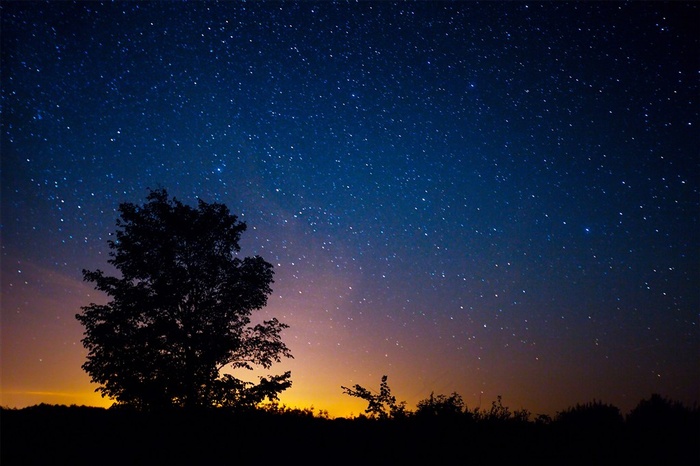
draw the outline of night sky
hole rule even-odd
[[[500,394],[504,405],[549,414],[596,398],[627,411],[654,392],[688,403],[700,401],[700,173],[699,140],[700,3],[584,3],[194,2],[35,3],[2,2],[2,137],[2,406],[44,403],[107,405],[80,367],[87,355],[80,342],[83,330],[74,317],[83,305],[108,299],[82,280],[81,269],[109,269],[107,244],[121,202],[145,203],[149,188],[165,188],[184,203],[222,202],[249,225],[242,241],[242,255],[259,254],[275,266],[274,292],[260,317],[277,317],[291,327],[282,334],[296,359],[272,367],[273,374],[291,370],[294,386],[281,396],[284,404],[328,410],[331,415],[360,414],[366,404],[341,393],[340,385],[377,388],[384,373],[396,397],[412,406],[431,393],[460,393],[469,407],[487,407]]]

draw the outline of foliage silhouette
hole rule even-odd
[[[151,190],[143,207],[128,202],[120,204],[115,239],[108,242],[111,251],[108,262],[121,272],[121,277],[108,276],[101,270],[83,271],[84,279],[112,298],[106,305],[89,304],[76,317],[85,328],[83,344],[89,352],[83,368],[100,387],[96,390],[122,404],[145,409],[156,409],[177,406],[253,406],[266,398],[274,400],[280,392],[291,386],[290,373],[260,378],[259,384],[241,380],[230,374],[221,374],[221,369],[252,369],[255,365],[268,369],[283,357],[293,357],[279,335],[287,326],[274,318],[251,326],[251,313],[265,306],[273,281],[273,266],[258,256],[239,259],[239,240],[246,227],[224,204],[199,202],[196,208],[184,204],[162,189]]]
[[[630,436],[638,440],[638,447],[635,452],[637,456],[633,460],[638,464],[700,464],[700,409],[697,405],[691,408],[685,406],[680,402],[669,400],[658,394],[652,394],[649,399],[643,400],[625,417]],[[687,449],[687,445],[694,445],[694,458]]]
[[[396,403],[396,398],[393,396],[387,382],[387,376],[384,374],[381,380],[379,393],[375,393],[357,384],[351,388],[341,386],[345,394],[363,399],[368,402],[368,406],[365,411],[371,418],[383,419],[396,418],[402,418],[406,416],[406,402]]]
[[[640,428],[654,430],[662,430],[671,429],[675,426],[684,426],[698,420],[698,416],[700,413],[699,407],[689,408],[685,407],[682,403],[675,401],[669,400],[658,394],[652,394],[648,400],[641,400],[637,406],[627,415],[626,421],[630,424]]]
[[[618,407],[595,400],[593,402],[582,404],[578,404],[574,407],[571,407],[557,414],[556,418],[556,422],[562,425],[569,426],[574,426],[580,429],[598,430],[603,428],[607,429],[614,428],[622,424],[623,418]]]
[[[497,416],[489,416],[491,410],[456,410],[460,397],[456,396],[448,403],[450,415],[433,415],[420,408],[400,419],[361,416],[354,419],[330,419],[322,412],[315,414],[312,409],[288,408],[272,401],[246,410],[230,409],[145,411],[122,405],[108,409],[41,405],[19,410],[0,408],[2,427],[0,465],[25,464],[117,465],[140,464],[347,464],[529,464],[544,465],[577,464],[635,464],[700,465],[700,410],[659,398],[644,400],[622,422],[614,415],[617,408],[596,401],[565,410],[577,414],[558,416],[553,422],[517,421],[518,416],[500,402],[495,401]],[[616,428],[598,435],[588,428],[606,419],[615,419]],[[452,397],[437,395],[422,401],[420,406],[434,406]],[[662,425],[649,429],[657,420]]]
[[[557,434],[557,445],[564,450],[571,450],[580,449],[582,444],[591,446],[575,464],[605,464],[606,460],[623,458],[624,452],[623,432],[624,420],[618,407],[594,400],[591,402],[577,405],[558,413],[554,420],[553,425]]]
[[[436,417],[456,417],[464,414],[465,410],[465,404],[462,398],[458,393],[454,392],[449,396],[439,394],[436,397],[432,391],[429,398],[419,401],[416,408],[415,416]]]
[[[510,408],[502,405],[502,396],[498,395],[496,400],[492,402],[492,405],[489,411],[482,414],[483,418],[488,421],[497,422],[511,421],[518,422],[525,422],[529,420],[530,412],[525,409],[510,411]]]

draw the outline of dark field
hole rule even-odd
[[[309,411],[293,410],[260,411],[237,413],[222,410],[153,412],[149,413],[117,409],[39,405],[19,410],[2,408],[0,421],[2,439],[1,464],[129,465],[284,464],[577,464],[700,464],[700,418],[698,409],[648,409],[626,417],[612,418],[589,406],[569,410],[570,415],[534,421],[473,415],[467,412],[456,416],[408,416],[398,419],[373,420],[362,417],[350,420],[318,417]]]

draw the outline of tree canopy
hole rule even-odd
[[[288,326],[273,318],[252,326],[251,314],[266,305],[273,281],[273,266],[259,256],[239,258],[239,240],[246,227],[224,204],[199,201],[196,208],[184,204],[162,189],[151,190],[144,205],[120,203],[115,238],[108,242],[110,250],[108,262],[121,273],[121,277],[109,276],[101,270],[83,270],[84,279],[112,298],[106,305],[91,303],[75,316],[85,328],[83,344],[88,351],[87,360],[82,367],[99,386],[96,390],[120,403],[148,409],[175,406],[231,406],[254,405],[266,398],[277,399],[278,393],[291,386],[290,372],[261,378],[257,384],[239,379],[230,373],[221,373],[222,369],[252,369],[256,366],[268,369],[283,357],[293,357],[279,334]]]

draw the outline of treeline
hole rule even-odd
[[[325,412],[316,413],[313,409],[291,409],[274,403],[255,410],[222,409],[143,411],[121,408],[100,408],[39,405],[22,409],[1,409],[1,464],[142,465],[165,464],[193,465],[214,464],[604,464],[700,464],[700,411],[656,395],[642,401],[624,417],[615,406],[596,401],[571,407],[553,417],[543,416],[532,417],[526,410],[512,411],[498,399],[487,410],[467,409],[458,394],[431,396],[418,404],[415,411],[399,410],[386,416],[361,415],[352,419],[330,419]]]

